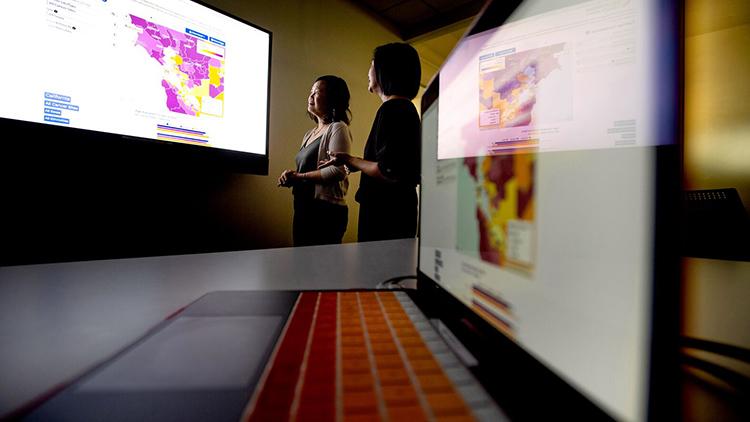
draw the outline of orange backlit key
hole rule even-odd
[[[341,347],[359,347],[364,348],[365,344],[364,338],[360,336],[342,336],[341,341]]]
[[[401,357],[398,355],[390,355],[387,354],[383,355],[375,356],[376,366],[379,369],[400,369],[404,368],[404,366]]]
[[[410,361],[410,364],[414,373],[418,375],[435,374],[441,374],[442,370],[439,364],[433,359],[424,359],[422,360],[414,360]]]
[[[408,375],[405,370],[401,369],[379,369],[377,372],[380,380],[380,384],[384,386],[389,385],[406,385],[410,384],[410,381]]]
[[[407,347],[424,347],[425,345],[423,341],[420,337],[414,336],[410,337],[403,337],[399,338],[399,340],[402,346]]]
[[[341,350],[342,360],[348,360],[352,359],[357,360],[366,360],[368,356],[366,348],[364,346],[358,347],[344,347],[342,346]]]
[[[350,376],[344,377],[343,382],[343,388],[344,392],[356,392],[369,391],[373,390],[374,386],[374,381],[371,375],[363,373],[354,376]]]
[[[362,328],[359,324],[355,325],[346,326],[342,324],[341,329],[341,335],[342,339],[345,338],[363,338],[364,333]]]
[[[404,314],[404,312],[403,308],[398,301],[384,301],[383,304],[386,311],[391,314]]]
[[[426,375],[417,375],[420,385],[423,391],[427,393],[444,393],[451,392],[453,388],[452,382],[446,377],[442,374],[428,374]]]
[[[378,408],[376,396],[371,392],[357,393],[357,392],[343,394],[343,403],[344,413],[350,414],[354,413],[363,414],[377,414]]]
[[[413,360],[432,359],[432,353],[425,347],[403,347],[409,359]]]
[[[370,333],[370,341],[372,344],[381,343],[393,343],[393,339],[392,335],[388,332],[388,333],[383,332],[381,333]]]
[[[411,327],[394,327],[395,330],[399,338],[410,337],[416,337],[420,338],[421,337],[419,333],[415,328]]]
[[[386,325],[384,321],[378,321],[376,322],[367,322],[367,329],[369,335],[390,335],[390,328]]]
[[[417,406],[409,406],[407,407],[392,407],[387,410],[391,421],[398,421],[419,422],[423,422],[428,420],[422,408]]]
[[[418,399],[415,390],[411,385],[401,386],[390,386],[386,385],[381,388],[383,399],[388,407],[415,406],[419,405]]]
[[[369,361],[365,360],[342,360],[341,365],[342,371],[345,376],[349,374],[366,373],[370,373],[371,367]]]
[[[436,416],[449,415],[455,415],[468,414],[468,409],[461,398],[456,393],[452,392],[450,393],[443,393],[429,394],[426,396],[429,404],[433,412]]]
[[[344,414],[344,422],[381,422],[382,420],[378,413],[372,414],[358,414]]]
[[[373,353],[376,357],[379,355],[398,355],[398,350],[393,342],[388,343],[384,342],[385,343],[379,343],[371,344],[371,348]]]

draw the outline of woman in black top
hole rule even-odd
[[[376,114],[364,151],[364,158],[354,157],[344,152],[330,153],[332,159],[321,162],[319,167],[344,164],[352,171],[362,170],[360,186],[355,198],[360,204],[358,241],[368,241],[415,237],[417,229],[418,208],[416,187],[420,177],[420,117],[411,100],[417,95],[421,76],[421,68],[418,55],[414,48],[405,43],[393,43],[376,47],[368,74],[369,83],[368,90],[378,95],[383,102]]]
[[[328,152],[350,152],[351,138],[348,125],[350,120],[349,109],[350,94],[346,82],[341,78],[331,75],[319,77],[312,86],[308,102],[308,114],[312,120],[316,122],[316,127],[308,131],[303,138],[301,147],[295,158],[296,170],[287,169],[279,176],[279,186],[291,187],[294,198],[293,239],[295,247],[320,244],[340,243],[347,227],[348,213],[345,198],[348,187],[347,170],[343,165],[317,169],[318,162],[329,158]]]

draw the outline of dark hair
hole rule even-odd
[[[373,61],[375,73],[377,81],[385,95],[395,95],[404,96],[410,99],[415,98],[418,92],[421,78],[421,66],[418,53],[411,45],[404,43],[390,43],[375,48],[373,55]]]
[[[323,118],[324,123],[330,123],[340,121],[349,124],[351,120],[351,112],[349,109],[350,93],[347,84],[344,79],[333,75],[325,75],[316,79],[315,83],[321,81],[325,83],[326,103],[328,107]],[[308,112],[308,116],[317,123],[318,119],[314,114]]]

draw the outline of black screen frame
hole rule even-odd
[[[655,156],[653,258],[651,320],[651,332],[649,349],[648,392],[646,415],[649,421],[681,419],[680,349],[679,342],[681,330],[681,263],[679,249],[681,194],[684,182],[683,157],[684,85],[684,5],[682,0],[657,0],[662,20],[669,28],[657,49],[666,53],[660,59],[665,64],[666,86],[661,86],[667,94],[658,99],[661,109],[667,111],[657,133],[665,140],[663,145],[653,147]],[[439,318],[477,358],[479,364],[471,371],[512,420],[551,420],[569,416],[582,420],[610,420],[611,416],[521,347],[492,326],[420,269],[421,255],[421,235],[417,258],[417,294],[410,295],[429,318]],[[470,36],[502,25],[523,0],[514,0],[507,2],[488,0],[463,37]],[[422,96],[421,111],[427,110],[439,97],[439,69],[429,83]]]
[[[126,156],[136,159],[138,165],[138,155],[143,155],[143,161],[151,163],[161,161],[168,167],[178,165],[184,167],[193,166],[227,172],[258,175],[268,175],[270,155],[269,145],[270,129],[271,67],[272,58],[273,36],[271,31],[199,0],[188,0],[194,3],[268,34],[268,60],[266,112],[265,154],[247,152],[139,137],[128,135],[0,117],[0,132],[7,134],[7,139],[23,139],[23,142],[7,142],[1,147],[4,155],[18,164],[22,162],[33,166],[33,162],[45,162],[45,155],[52,159],[64,159],[68,157],[83,157],[95,160],[111,160]]]

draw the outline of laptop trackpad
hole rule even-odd
[[[115,360],[78,386],[78,392],[174,391],[216,389],[242,389],[256,384],[264,365],[266,356],[285,320],[284,316],[240,316],[180,317]]]

